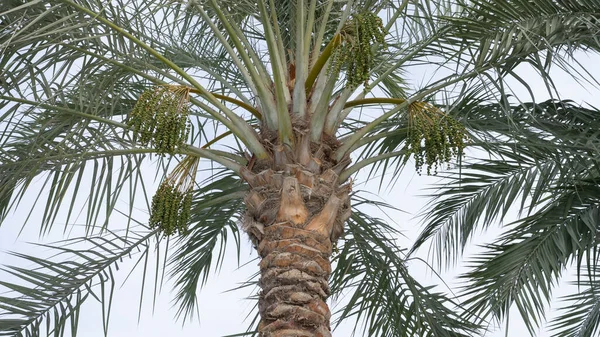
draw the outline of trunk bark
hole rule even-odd
[[[261,272],[260,286],[262,290],[259,296],[259,310],[262,319],[259,325],[260,337],[321,337],[330,336],[330,312],[326,302],[329,292],[328,279],[331,269],[329,258],[331,251],[330,239],[313,232],[284,225],[273,225],[265,229],[265,235],[257,250],[263,259],[260,264]]]
[[[326,302],[330,294],[328,281],[331,271],[331,261],[332,244],[336,242],[343,232],[343,225],[350,215],[349,195],[351,187],[349,183],[339,187],[337,174],[331,168],[320,174],[315,174],[308,166],[290,164],[286,164],[278,172],[268,169],[255,174],[247,170],[241,173],[252,188],[245,200],[247,208],[243,223],[244,228],[253,241],[262,260],[259,265],[261,274],[259,285],[261,289],[258,306],[261,317],[258,329],[260,337],[330,337],[330,311]]]

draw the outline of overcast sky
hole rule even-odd
[[[125,284],[120,286],[134,263],[125,261],[121,266],[110,320],[109,337],[137,336],[152,337],[176,336],[213,337],[243,332],[251,319],[254,302],[246,299],[256,289],[245,289],[226,293],[257,271],[256,261],[239,269],[235,250],[231,249],[227,252],[226,261],[221,270],[213,275],[199,295],[200,319],[183,325],[174,319],[175,311],[171,302],[173,295],[168,284],[164,287],[153,313],[151,290],[147,291],[139,324],[137,319],[141,280],[141,268],[137,269]],[[414,217],[428,199],[417,196],[425,194],[424,187],[439,178],[417,176],[410,164],[392,189],[378,194],[384,200],[408,213],[394,212],[389,214],[407,237],[398,237],[398,241],[408,247],[419,231],[419,222]],[[35,195],[28,195],[22,207],[10,215],[0,228],[0,264],[22,263],[5,252],[10,251],[29,252],[36,251],[44,257],[44,252],[25,243],[38,240],[40,211],[35,211],[22,234],[18,236],[30,206],[35,202]],[[588,90],[557,71],[554,78],[563,98],[570,98],[577,102],[600,106],[600,99],[596,90]],[[92,299],[86,307],[81,319],[79,332],[80,336],[94,337],[103,335],[100,308]],[[508,329],[501,327],[486,335],[490,337],[510,336],[520,337],[528,334],[517,313],[513,311]],[[534,72],[522,68],[520,74],[534,86],[537,101],[544,101],[548,96],[542,83]],[[433,281],[439,283],[421,264],[411,264],[411,269],[417,279],[427,283]],[[583,63],[595,78],[600,78],[599,57],[582,57]],[[257,257],[246,238],[242,242],[242,264]],[[499,232],[499,228],[494,228],[474,240],[479,244],[491,241]],[[357,187],[377,194],[378,182],[367,184],[358,176]],[[352,324],[344,324],[333,333],[335,337],[349,336],[352,330]],[[57,226],[50,236],[44,238],[44,243],[62,239],[62,226]],[[458,268],[443,274],[444,279],[451,284],[457,285],[452,278],[462,269]],[[529,100],[520,86],[514,85],[515,92],[525,100]],[[147,215],[138,210],[139,221],[147,221]],[[467,251],[467,255],[477,252],[477,248],[473,245]],[[0,280],[11,280],[5,273],[0,273]],[[556,295],[565,294],[565,289],[557,289]],[[416,84],[421,80],[416,75],[412,79]],[[126,210],[126,201],[119,205]],[[250,314],[249,320],[244,323],[244,318]],[[420,255],[426,257],[426,249]],[[550,336],[546,332],[540,336]]]

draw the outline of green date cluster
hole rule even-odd
[[[138,136],[141,143],[145,145],[152,144],[159,154],[174,154],[176,149],[184,145],[189,134],[190,126],[188,119],[189,111],[189,91],[186,87],[172,86],[157,86],[142,93],[136,104],[131,112],[127,125],[132,128]]]
[[[368,12],[354,15],[348,21],[340,33],[341,42],[333,52],[330,70],[334,73],[338,73],[345,65],[346,75],[346,79],[348,87],[355,88],[362,84],[367,84],[370,76],[370,71],[374,65],[375,51],[373,47],[374,42],[382,46],[386,45],[384,39],[386,32],[381,19],[374,13]]]
[[[170,181],[166,180],[160,186],[153,198],[151,208],[150,227],[154,228],[158,227],[164,234],[168,236],[177,232],[181,234],[186,232],[188,220],[189,220],[192,201],[192,189],[181,191],[178,185],[173,185]]]
[[[442,163],[449,163],[453,157],[458,157],[462,152],[465,146],[466,136],[466,131],[463,125],[450,116],[442,112],[439,108],[427,103],[415,102],[409,108],[409,130],[407,142],[407,150],[409,155],[413,153],[415,160],[415,166],[419,174],[421,174],[423,166],[427,166],[427,174],[430,175],[433,169],[434,174],[437,174],[438,169]]]
[[[194,180],[194,176],[197,170],[198,164],[198,157],[187,156],[178,164],[170,175],[162,182],[152,200],[149,224],[151,228],[159,228],[163,234],[168,236],[177,233],[182,234],[186,232],[191,211]]]

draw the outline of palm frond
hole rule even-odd
[[[593,50],[598,51],[600,46],[594,37],[600,28],[597,23],[597,19],[600,14],[597,1],[588,1],[560,2],[549,0],[534,0],[503,1],[496,3],[478,0],[474,1],[459,1],[460,11],[457,15],[445,17],[453,28],[442,40],[456,50],[472,56],[461,59],[474,65],[489,64],[502,64],[503,69],[510,70],[517,64],[539,52],[547,50],[556,55],[555,51],[562,50],[571,53],[576,49]]]
[[[152,240],[155,234],[147,231],[131,231],[127,237],[111,232],[85,238],[70,239],[51,245],[39,245],[55,254],[49,259],[18,253],[12,254],[21,259],[20,264],[29,264],[29,267],[5,266],[2,270],[15,281],[0,281],[0,286],[6,290],[0,298],[0,336],[44,336],[48,335],[61,336],[66,334],[76,336],[79,316],[82,304],[91,297],[102,303],[104,335],[108,330],[108,323],[114,288],[114,271],[123,260],[138,254],[147,254]]]
[[[598,172],[595,168],[592,173],[594,177],[578,178],[574,181],[563,182],[553,188],[547,204],[534,214],[520,220],[492,245],[487,245],[484,253],[479,254],[473,261],[473,269],[463,276],[468,283],[464,288],[465,302],[475,313],[492,314],[499,319],[505,318],[511,305],[516,304],[531,334],[544,318],[546,305],[551,298],[552,290],[571,261],[576,262],[578,273],[582,272],[583,260],[589,266],[593,266],[598,257],[597,247],[598,229],[600,214]]]
[[[569,102],[548,101],[540,104],[525,104],[508,107],[498,104],[473,106],[469,105],[461,120],[469,130],[473,148],[486,151],[491,159],[463,158],[460,170],[451,171],[444,175],[447,180],[432,195],[431,207],[423,211],[425,228],[415,243],[413,251],[430,239],[434,239],[433,247],[438,262],[445,260],[448,265],[457,259],[477,228],[485,228],[497,221],[501,221],[510,209],[530,213],[547,203],[549,195],[554,192],[549,188],[566,179],[572,179],[597,164],[593,154],[598,152],[598,137],[593,135],[597,128],[595,116],[598,110],[580,107]]]
[[[334,260],[336,266],[331,278],[333,296],[348,297],[348,301],[339,308],[337,322],[352,318],[356,320],[354,334],[374,336],[468,336],[476,329],[475,325],[461,318],[457,312],[456,303],[441,293],[433,291],[432,287],[422,285],[410,275],[404,255],[403,250],[399,248],[392,237],[399,235],[398,231],[381,219],[370,216],[359,208],[366,206],[386,207],[387,206],[355,195],[353,199],[353,214],[348,223],[348,232],[344,239],[344,243]],[[364,331],[357,332],[361,324]]]
[[[241,240],[238,225],[239,220],[244,208],[243,199],[247,187],[237,178],[229,172],[223,172],[219,174],[213,174],[210,180],[195,191],[188,232],[177,238],[171,250],[175,250],[170,257],[170,277],[176,280],[174,286],[177,290],[175,301],[178,306],[177,316],[184,318],[192,318],[197,309],[197,292],[206,282],[213,268],[218,269],[222,263],[229,239],[233,238],[239,255]]]
[[[584,274],[582,279],[577,282],[578,290],[576,293],[562,297],[563,306],[559,308],[560,315],[551,323],[550,328],[554,337],[573,337],[577,336],[584,337],[591,337],[597,335],[600,321],[600,299],[598,279],[598,265],[593,265],[587,268],[588,272]]]
[[[49,229],[67,194],[72,193],[76,197],[84,185],[80,184],[84,175],[91,174],[92,180],[99,184],[90,186],[88,205],[88,226],[93,227],[100,212],[107,205],[109,214],[116,201],[116,198],[126,186],[136,186],[138,177],[135,172],[145,154],[155,152],[154,150],[134,147],[130,142],[119,135],[122,131],[106,123],[97,123],[75,115],[60,113],[53,109],[44,109],[37,119],[21,122],[0,138],[5,145],[1,149],[2,158],[0,165],[2,188],[0,192],[0,199],[4,208],[0,211],[5,214],[9,207],[16,207],[35,177],[45,174],[46,184],[36,184],[40,190],[50,191],[42,225],[42,233]],[[69,215],[73,210],[75,198],[71,198]],[[32,108],[25,111],[25,115],[38,109]]]

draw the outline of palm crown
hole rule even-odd
[[[335,0],[257,1],[111,1],[59,0],[50,2],[10,0],[0,7],[1,77],[0,215],[6,216],[29,190],[48,191],[40,232],[49,232],[61,212],[69,224],[78,196],[87,195],[85,237],[68,241],[53,261],[20,255],[41,268],[30,270],[12,266],[8,271],[34,289],[4,282],[14,297],[0,297],[0,334],[11,335],[63,332],[67,319],[76,320],[80,305],[96,288],[112,281],[109,271],[117,261],[136,252],[147,256],[156,243],[171,241],[163,267],[174,277],[179,314],[186,317],[194,313],[197,286],[206,280],[219,242],[226,244],[227,233],[238,233],[238,224],[249,236],[261,258],[258,332],[265,336],[326,336],[331,333],[327,297],[349,291],[351,300],[338,312],[338,320],[355,316],[368,336],[456,336],[476,334],[484,319],[503,318],[515,303],[533,332],[555,283],[572,259],[586,276],[579,281],[590,290],[574,295],[568,311],[553,325],[558,336],[591,335],[597,326],[595,262],[598,219],[598,111],[557,100],[512,105],[504,80],[510,77],[523,81],[514,69],[523,62],[534,66],[551,88],[550,66],[569,67],[564,58],[579,49],[598,51],[600,3],[585,1],[522,0],[504,1],[339,1]],[[461,170],[447,170],[447,183],[436,192],[421,236],[408,254],[391,239],[399,230],[366,212],[362,205],[379,205],[353,190],[351,175],[372,164],[371,173],[399,172],[412,157],[418,170],[434,174],[457,157]],[[531,210],[479,256],[466,276],[465,302],[461,304],[420,284],[410,274],[405,263],[412,252],[432,237],[441,261],[451,261],[458,256],[477,227],[502,218],[510,207]],[[141,169],[147,158],[159,158],[164,178],[150,202],[149,224],[118,230],[109,223],[119,198],[128,198],[130,210],[146,189]],[[414,87],[405,80],[422,63],[439,70],[434,82]],[[208,180],[199,179],[199,159],[207,159],[217,164]],[[488,160],[462,156],[465,146],[486,151]],[[356,112],[373,104],[382,107],[372,118]],[[91,173],[94,184],[88,192],[80,189],[81,181]],[[46,174],[49,184],[34,184],[34,178]]]

